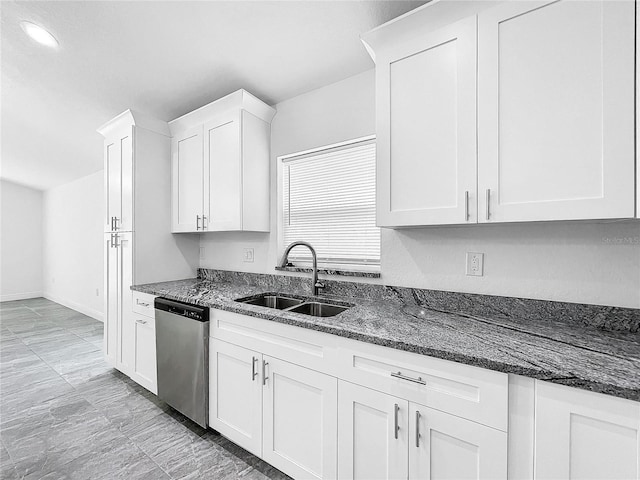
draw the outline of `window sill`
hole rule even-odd
[[[335,268],[318,267],[318,274],[329,275],[335,275],[352,277],[373,278],[380,278],[381,276],[379,269],[377,270],[372,269],[362,270]],[[310,273],[312,272],[312,268],[304,266],[292,266],[282,267],[276,266],[274,270],[280,271],[295,272]]]

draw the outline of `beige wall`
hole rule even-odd
[[[393,230],[383,229],[381,236],[382,276],[380,282],[385,284],[465,292],[640,308],[640,221],[624,221],[620,222],[566,222],[446,227]],[[374,77],[372,70],[343,81],[277,104],[277,112],[272,125],[271,166],[272,206],[271,233],[210,233],[201,235],[201,247],[205,247],[205,257],[201,262],[201,267],[267,273],[272,273],[278,257],[276,227],[276,160],[278,156],[372,134],[375,130]],[[483,252],[485,256],[485,274],[482,278],[465,276],[465,252]],[[242,255],[244,247],[255,248],[255,263],[243,263]]]
[[[19,185],[9,181],[1,180],[0,186],[0,301],[8,301],[42,296],[42,246],[42,191]]]

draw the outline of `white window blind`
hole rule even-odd
[[[282,216],[282,240],[281,251],[293,241],[302,240],[311,244],[316,250],[319,262],[326,266],[355,265],[380,265],[380,233],[375,224],[375,140],[370,139],[301,155],[288,157],[282,160],[283,209]],[[290,259],[297,262],[311,261],[308,249],[298,247],[291,250]]]

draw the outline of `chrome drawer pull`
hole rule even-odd
[[[465,191],[465,221],[468,221],[469,219],[469,191]]]
[[[256,367],[258,360],[259,359],[254,356],[252,358],[252,381],[255,381],[255,379],[258,374],[257,370],[256,372]]]
[[[399,425],[398,419],[399,409],[400,409],[398,404],[394,404],[394,433],[395,439],[398,439],[398,432],[400,428]]]
[[[269,378],[266,374],[266,368],[269,364],[268,362],[264,361],[263,362],[262,368],[263,380],[263,386],[267,385],[266,384],[267,379]]]
[[[491,193],[490,189],[486,189],[486,220],[490,220],[490,203]]]
[[[419,429],[420,417],[421,416],[419,411],[417,409],[416,411],[416,430],[415,445],[418,449],[420,446],[420,437],[421,437]]]
[[[148,321],[140,319],[136,319],[136,323],[143,325],[146,325]]]
[[[149,307],[149,303],[143,302],[142,302],[138,299],[136,299],[137,306],[138,305],[145,307]]]
[[[399,370],[397,373],[392,372],[391,375],[393,377],[412,382],[417,383],[422,385],[426,385],[426,381],[419,377],[417,379],[403,375]]]

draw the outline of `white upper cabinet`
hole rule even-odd
[[[635,217],[634,89],[635,41],[635,5],[633,1],[577,1],[459,2],[445,1],[430,3],[365,35],[362,39],[376,62],[377,156],[377,224],[386,227],[476,223],[623,218]]]
[[[377,222],[380,226],[443,224],[475,222],[476,146],[475,114],[476,110],[476,18],[470,18],[433,32],[419,34],[412,40],[384,50],[377,59],[376,79],[378,92],[377,107]]]
[[[509,2],[480,13],[478,59],[479,139],[479,222],[498,222],[616,218],[634,217],[634,1],[561,1],[556,2]]]
[[[242,194],[243,186],[241,152],[241,112],[235,110],[204,124],[204,202],[205,222],[202,228],[209,231],[242,230]]]
[[[269,187],[270,123],[275,110],[243,90],[234,93],[175,120],[169,123],[172,135],[172,232],[237,231],[269,231]]]
[[[172,231],[177,232],[188,232],[200,230],[202,224],[203,208],[203,177],[202,173],[203,157],[203,133],[202,126],[198,126],[173,137],[171,146],[172,154],[172,208],[173,212],[172,219]]]

